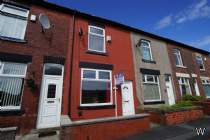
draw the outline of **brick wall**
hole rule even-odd
[[[170,125],[178,124],[186,122],[195,120],[203,117],[204,115],[203,110],[201,109],[190,109],[192,110],[187,110],[171,112],[165,113],[155,112],[151,112],[150,115],[150,119],[152,122],[161,124]]]
[[[107,122],[103,122],[99,123],[82,125],[76,126],[66,127],[62,128],[61,133],[61,139],[64,140],[70,140],[68,139],[75,140],[113,140],[118,139],[132,135],[142,132],[143,132],[149,129],[149,119],[148,117],[144,117],[146,118],[133,119],[117,121]]]
[[[165,116],[165,124],[170,125],[178,124],[181,123],[190,121],[198,119],[203,117],[203,111],[201,109],[197,109],[195,110],[191,110],[176,112],[170,113],[166,113]]]
[[[209,115],[210,115],[210,101],[208,100],[200,102],[192,102],[196,105],[202,106],[202,107],[204,114]]]
[[[183,47],[170,44],[167,45],[168,50],[169,58],[171,62],[173,77],[175,88],[175,89],[177,100],[179,100],[181,99],[181,95],[178,82],[176,75],[176,73],[185,73],[190,75],[192,74],[196,74],[197,76],[197,78],[196,78],[200,92],[201,95],[204,96],[206,96],[205,95],[201,81],[200,76],[210,77],[210,70],[209,59],[208,55],[200,53],[202,56],[202,57],[207,59],[208,60],[204,61],[206,70],[204,71],[200,71],[199,67],[196,62],[196,54],[197,52],[191,49],[183,48]],[[173,53],[173,49],[175,49],[175,48],[180,50],[183,62],[183,63],[186,68],[182,68],[176,67],[175,59]],[[192,77],[188,80],[190,80],[192,93],[194,95],[196,94],[195,91],[194,87],[192,83],[193,83],[193,79]]]

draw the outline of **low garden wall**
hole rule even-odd
[[[172,125],[186,122],[196,120],[203,117],[204,115],[202,108],[198,107],[194,108],[186,109],[181,109],[174,111],[166,111],[156,110],[152,110],[146,111],[150,114],[150,118],[151,122],[167,125]]]
[[[210,115],[210,100],[206,101],[202,101],[198,102],[200,101],[194,102],[192,102],[196,105],[202,106],[204,114],[209,115]]]
[[[142,132],[143,132],[149,129],[150,127],[149,115],[147,114],[137,114],[139,115],[124,117],[114,117],[110,118],[98,119],[86,121],[79,121],[68,124],[62,127],[60,132],[61,140],[114,140],[122,138]]]

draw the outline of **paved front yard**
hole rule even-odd
[[[172,126],[161,126],[153,128],[151,129],[153,130],[144,133],[129,137],[122,140],[210,140],[210,116],[209,116],[202,119],[195,121]],[[206,131],[204,135],[202,136],[198,136],[195,129],[197,128],[206,128]]]

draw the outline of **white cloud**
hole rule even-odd
[[[172,16],[170,15],[169,15],[165,17],[160,20],[156,25],[155,29],[161,29],[166,27],[170,25],[172,20]]]
[[[189,21],[195,20],[201,18],[210,18],[210,6],[208,2],[208,0],[202,0],[198,1],[195,1],[198,3],[194,3],[187,7],[183,10],[177,13],[172,16],[172,15],[167,16],[162,19],[156,24],[155,29],[161,29],[167,27],[171,25],[171,23],[178,24],[183,23]]]
[[[176,23],[181,23],[185,22],[189,20],[194,20],[200,18],[209,18],[210,16],[210,6],[208,5],[208,1],[206,0],[202,0],[197,3],[195,3],[189,6],[184,10],[180,12],[177,15],[176,13],[175,19]]]
[[[193,46],[197,47],[201,47],[201,48],[205,47],[210,46],[210,35],[209,35],[207,36],[206,36],[198,40],[191,43]]]

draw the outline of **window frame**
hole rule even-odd
[[[150,49],[149,50],[150,56],[150,60],[144,59],[142,54],[140,55],[142,55],[142,59],[145,60],[149,61],[153,61],[153,57],[151,47],[151,42],[147,40],[142,39],[141,41],[140,39],[140,48],[142,49],[142,47]],[[142,42],[148,43],[150,45],[148,46],[142,46],[142,44],[141,46]],[[140,51],[142,52],[142,50]]]
[[[189,86],[190,94],[188,95],[192,95],[192,91],[191,86],[189,80],[189,78],[183,77],[177,77],[178,79],[179,89],[182,97],[183,95],[181,88],[181,85],[184,85],[187,86],[185,85]],[[184,79],[184,83],[183,84],[182,79]],[[181,80],[181,84],[180,82]]]
[[[101,27],[93,25],[88,25],[88,51],[102,53],[106,53],[106,49],[105,36],[105,29]],[[102,37],[103,37],[103,50],[102,51],[96,50],[90,48],[90,34],[95,36]],[[92,28],[98,29],[103,31],[103,35],[98,34],[94,33],[93,33],[89,30]]]
[[[209,78],[207,79],[201,79],[202,85],[204,86],[205,85],[209,85],[210,87],[210,79]],[[205,94],[206,98],[210,98],[210,96],[206,96],[206,92]],[[207,83],[207,81],[208,81],[208,82]],[[203,86],[203,88],[204,88],[204,87]]]
[[[158,85],[158,89],[160,97],[160,99],[152,100],[145,100],[144,98],[144,102],[152,102],[161,101],[162,97],[161,92],[160,83],[159,76],[158,75],[144,74],[142,76],[143,79],[144,77],[144,80],[142,79],[142,86],[144,86],[144,84],[154,84]],[[149,76],[152,76],[153,78],[153,82],[147,81],[147,77]],[[157,77],[157,82],[155,81],[155,77]]]
[[[23,81],[25,80],[28,66],[27,64],[23,63],[9,62],[1,62],[0,73],[0,77],[8,77],[19,78],[23,79]],[[22,75],[4,74],[3,75],[3,71],[4,65],[6,63],[10,63],[15,64],[26,65],[24,72],[24,74]],[[22,90],[20,94],[21,94],[20,101],[20,105],[18,106],[8,106],[4,107],[0,106],[0,113],[1,111],[16,110],[20,110],[22,105],[22,100],[24,89],[25,82],[23,82],[22,85]]]
[[[174,55],[174,57],[177,57],[178,58],[179,64],[176,64],[176,60],[175,60],[176,67],[184,67],[184,64],[183,64],[183,59],[182,59],[181,51],[179,49],[176,49],[176,48],[171,51],[173,51],[173,55]],[[176,51],[175,53],[174,51]],[[175,59],[176,59],[176,58]]]
[[[11,39],[24,40],[25,38],[26,31],[28,23],[29,11],[28,9],[22,8],[8,4],[3,4],[5,3],[1,4],[0,5],[0,14],[10,17],[22,20],[25,20],[26,24],[26,26],[24,28],[20,38],[14,37],[16,38],[12,37],[2,36],[0,34],[0,37],[11,38]],[[17,14],[10,12],[11,13],[3,11],[2,12],[3,7],[8,7],[12,9],[21,10],[19,11],[24,11],[26,12],[26,16],[17,15]]]
[[[64,75],[64,66],[62,64],[50,63],[45,63],[43,69],[43,74],[42,75],[46,77],[48,76],[49,77],[63,77]],[[46,66],[61,66],[62,70],[62,75],[53,75],[45,74],[45,72]]]
[[[199,67],[199,68],[201,71],[205,71],[205,67],[204,60],[202,56],[196,56],[196,62]],[[202,62],[203,69],[200,69],[200,64],[197,62],[200,61]],[[199,59],[199,60],[198,61],[198,59]]]
[[[113,105],[113,101],[112,90],[112,71],[110,70],[95,69],[89,68],[81,68],[81,74],[80,89],[80,105],[81,107],[98,106],[102,106]],[[106,82],[110,82],[110,102],[108,103],[93,103],[83,104],[82,101],[82,84],[83,80],[90,81],[99,81]],[[84,70],[88,70],[95,71],[96,73],[96,78],[83,78],[83,72]],[[108,79],[99,79],[99,73],[100,71],[105,72],[109,72],[110,77],[109,81]]]

